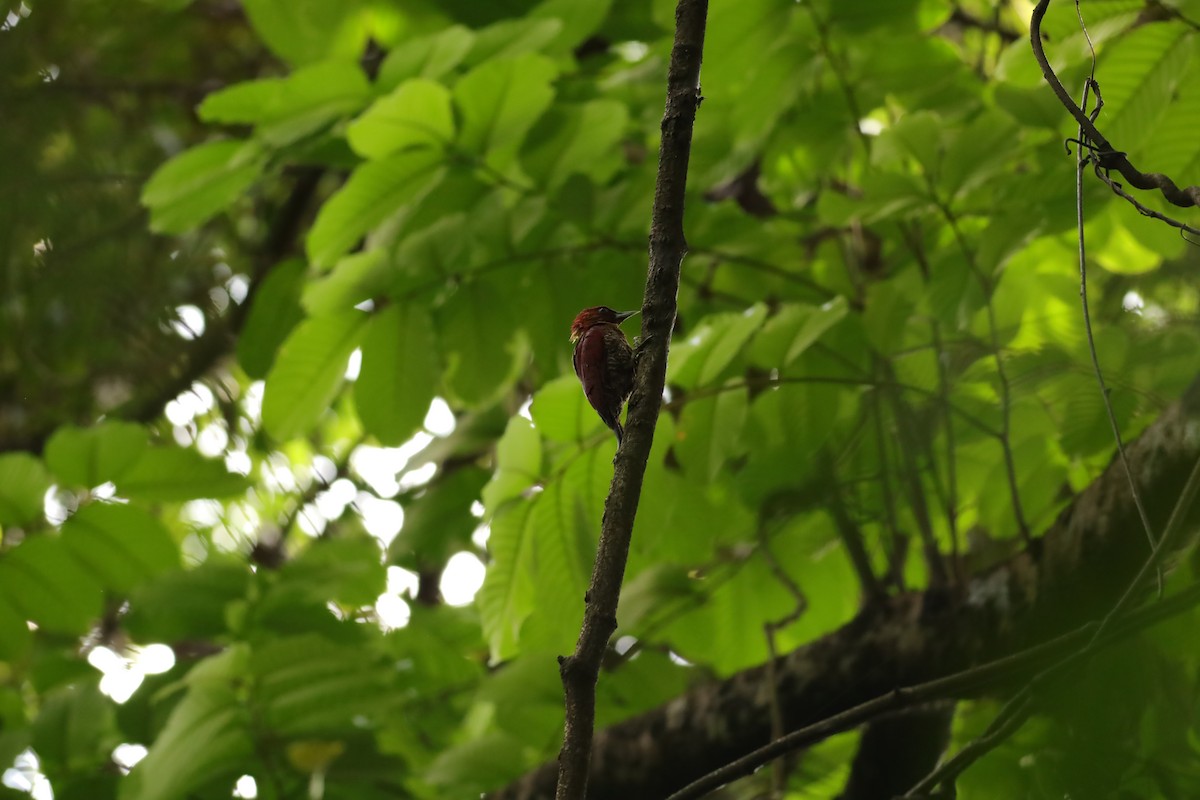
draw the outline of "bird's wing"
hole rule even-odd
[[[611,410],[605,408],[605,375],[607,365],[605,359],[605,338],[603,326],[594,326],[584,334],[578,344],[575,353],[576,371],[580,379],[589,402],[607,424],[612,425],[608,418],[612,416]]]

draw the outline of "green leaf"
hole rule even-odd
[[[47,465],[63,483],[91,488],[120,478],[140,458],[148,443],[147,429],[139,425],[115,420],[102,422],[90,428],[65,426],[56,431],[47,444],[44,455]]]
[[[239,363],[251,378],[260,379],[266,375],[281,344],[303,316],[299,301],[300,295],[305,283],[306,266],[300,259],[291,259],[274,267],[260,285],[254,296],[244,325],[237,341],[236,350]]]
[[[181,233],[199,225],[230,205],[250,186],[256,181],[263,167],[263,158],[257,143],[226,140],[207,143],[191,148],[162,165],[146,183],[142,193],[142,202],[151,212],[150,228],[159,233]]]
[[[422,776],[424,781],[436,787],[462,797],[481,795],[487,789],[503,785],[522,773],[525,749],[515,737],[505,733],[491,732],[475,739],[471,739],[441,751]]]
[[[531,15],[533,19],[552,19],[561,22],[562,26],[551,48],[555,53],[569,54],[598,30],[608,15],[613,4],[613,0],[598,0],[586,3],[579,3],[574,0],[545,0],[534,9]]]
[[[819,307],[799,304],[791,304],[779,310],[764,326],[755,338],[751,352],[752,361],[762,368],[782,368],[792,363],[848,314],[846,299],[840,296]]]
[[[355,406],[365,429],[386,446],[399,446],[420,428],[435,394],[439,371],[432,321],[425,307],[415,302],[405,305],[392,305],[370,319],[363,339],[361,371],[354,390]]]
[[[373,538],[362,534],[351,537],[336,539],[321,539],[310,544],[299,556],[285,564],[278,572],[277,579],[267,591],[263,603],[267,605],[285,605],[289,603],[325,603],[331,601],[354,607],[370,606],[386,589],[387,576],[379,543]]]
[[[476,597],[485,637],[488,641],[492,660],[498,662],[508,660],[518,653],[518,640],[522,624],[533,610],[535,590],[534,553],[534,531],[530,523],[533,503],[518,503],[501,512],[492,519],[488,547],[491,558],[483,584]]]
[[[477,32],[471,49],[464,61],[465,65],[472,68],[532,53],[540,53],[559,35],[563,28],[562,21],[555,19],[516,18],[500,20]]]
[[[98,678],[84,682],[58,687],[42,696],[40,712],[32,727],[32,746],[36,749],[43,770],[50,774],[58,774],[99,770],[109,762],[113,748],[122,741],[117,728],[113,702],[99,691]]]
[[[506,502],[519,497],[538,481],[541,473],[542,451],[541,439],[531,423],[522,416],[514,416],[509,421],[504,434],[496,445],[496,467],[491,479],[481,492],[482,501],[489,514],[495,516]]]
[[[943,153],[942,134],[946,127],[945,122],[934,112],[922,111],[906,115],[882,132],[872,151],[872,163],[888,169],[904,171],[906,159],[912,158],[920,168],[917,174],[927,176],[930,180],[938,178]]]
[[[583,601],[592,569],[605,498],[612,476],[611,452],[605,448],[592,448],[573,459],[557,479],[548,483],[534,505],[530,521],[534,532],[534,579],[536,590],[535,610],[521,630],[522,651],[569,652],[577,637],[584,606]]]
[[[505,288],[493,280],[475,279],[461,286],[438,315],[438,326],[442,334],[447,366],[445,379],[450,392],[466,406],[483,406],[497,398],[513,384],[528,361],[528,340],[523,330],[514,328],[501,291]]]
[[[349,357],[358,345],[369,318],[366,314],[354,310],[332,315],[308,319],[298,325],[281,347],[275,363],[267,377],[263,405],[263,424],[270,435],[282,442],[307,432],[332,402],[343,380]]]
[[[410,78],[423,78],[437,80],[447,75],[460,64],[472,47],[475,34],[470,30],[458,24],[432,35],[408,40],[389,51],[380,68],[377,83],[379,87],[390,90]]]
[[[417,570],[426,565],[443,563],[456,551],[469,545],[472,533],[480,521],[471,514],[471,504],[479,499],[481,491],[489,476],[486,471],[476,467],[462,467],[432,482],[419,497],[406,505],[403,528],[389,548],[389,560],[410,569]]]
[[[401,150],[423,147],[441,148],[453,141],[454,123],[450,93],[441,83],[420,78],[407,81],[390,94],[378,100],[347,128],[347,138],[355,151],[367,158],[379,159]]]
[[[276,55],[293,64],[302,64],[328,58],[352,60],[360,55],[370,31],[370,15],[377,12],[359,0],[247,0],[243,4],[246,14],[257,33]]]
[[[36,521],[43,516],[43,497],[50,486],[50,479],[41,461],[27,453],[7,453],[0,456],[0,524],[20,525]]]
[[[343,187],[323,205],[308,235],[307,244],[308,257],[316,267],[325,268],[331,266],[373,228],[402,210],[437,181],[442,160],[441,154],[427,149],[401,152],[382,160],[369,162],[358,167]]]
[[[557,72],[553,62],[537,54],[525,54],[508,60],[485,62],[462,78],[455,86],[454,99],[462,116],[459,144],[466,151],[484,158],[492,168],[502,169],[510,163],[527,132],[549,105],[554,95],[551,83]]]
[[[840,408],[857,408],[854,398],[858,391],[825,384],[804,384],[799,377],[796,383],[786,383],[768,388],[754,398],[746,423],[742,444],[755,455],[737,476],[744,495],[750,502],[762,502],[777,490],[795,486],[812,476],[820,450],[835,434]]]
[[[550,109],[532,129],[522,149],[521,162],[529,176],[549,190],[559,187],[573,174],[585,175],[597,183],[606,183],[620,167],[625,159],[619,145],[628,124],[628,113],[625,104],[607,100],[598,100],[575,106],[560,106]]]
[[[1139,25],[1105,49],[1100,75],[1103,88],[1104,110],[1099,123],[1114,146],[1126,152],[1137,152],[1147,140],[1151,149],[1158,121],[1167,110],[1182,81],[1188,77],[1190,65],[1196,54],[1195,34],[1182,24]]]
[[[253,654],[250,665],[256,678],[256,698],[263,708],[263,724],[281,736],[333,736],[348,734],[361,727],[362,719],[373,720],[395,712],[397,696],[388,692],[388,676],[395,673],[391,665],[376,664],[369,654],[315,635],[307,635],[270,641]]]
[[[165,526],[156,518],[134,506],[102,503],[91,503],[72,515],[62,527],[62,541],[69,552],[109,589],[125,593],[154,576],[179,567],[180,553]]]
[[[171,502],[202,498],[226,498],[243,493],[249,486],[247,479],[240,475],[228,472],[222,460],[206,458],[194,450],[168,446],[148,449],[118,483],[118,493],[126,497],[152,502]]]
[[[233,562],[210,557],[208,561],[192,569],[172,571],[139,586],[132,593],[129,612],[122,620],[123,626],[139,641],[174,641],[192,638],[200,640],[222,636],[227,630],[226,607],[247,597],[253,575],[244,560]]]
[[[343,311],[383,294],[393,278],[393,261],[384,249],[379,248],[342,257],[326,275],[305,282],[300,303],[310,316],[317,317]]]
[[[316,64],[300,69],[283,79],[266,79],[237,84],[207,96],[196,111],[205,121],[229,124],[256,124],[259,138],[274,147],[283,147],[306,137],[357,111],[368,103],[371,93],[370,85],[361,69],[355,63],[334,61]]]
[[[668,367],[668,383],[685,387],[706,386],[717,380],[741,353],[746,344],[763,324],[768,311],[764,305],[757,304],[741,314],[726,313],[710,315],[688,340],[674,349],[671,362]]]
[[[581,442],[588,436],[601,429],[603,424],[598,415],[588,402],[578,379],[573,374],[560,377],[544,385],[534,396],[530,412],[538,432],[547,439],[564,442]]]
[[[939,180],[946,193],[952,197],[980,186],[990,194],[990,183],[1009,167],[1020,142],[1019,130],[1008,118],[998,112],[989,110],[955,133],[945,155]]]
[[[29,647],[32,636],[24,615],[17,608],[13,602],[0,593],[0,661],[9,662],[15,662],[23,658]]]
[[[689,475],[705,483],[713,481],[729,458],[739,453],[743,447],[742,428],[745,420],[748,402],[747,391],[743,388],[726,388],[714,396],[689,401],[679,418],[675,448],[678,458]]]
[[[228,776],[230,782],[248,766],[248,760],[254,751],[249,707],[234,689],[244,670],[245,650],[236,646],[204,661],[189,674],[186,680],[189,687],[186,695],[172,710],[148,755],[137,765],[120,787],[119,800],[162,800],[188,797],[190,792],[220,776]]]
[[[40,536],[25,541],[0,557],[0,591],[23,616],[50,632],[78,635],[84,633],[102,612],[101,588],[71,555],[68,549],[60,539]]]

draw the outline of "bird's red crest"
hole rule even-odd
[[[606,306],[598,306],[584,309],[578,313],[571,327],[570,341],[575,342],[591,327],[598,324],[619,324],[623,321],[637,312],[617,312]]]

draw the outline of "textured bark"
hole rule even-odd
[[[795,730],[902,687],[932,680],[1055,637],[1105,613],[1149,554],[1121,464],[1115,461],[1066,508],[1032,548],[969,579],[962,591],[932,590],[894,595],[875,607],[869,607],[840,629],[777,659],[775,667],[785,730]],[[738,673],[723,681],[699,686],[662,706],[596,733],[592,754],[592,777],[588,799],[659,800],[708,772],[768,743],[770,728],[765,664]],[[1200,455],[1200,384],[1195,384],[1127,449],[1156,530],[1161,532],[1191,468]],[[554,765],[544,765],[490,796],[493,800],[553,797]],[[1195,508],[1189,524],[1197,524]]]
[[[708,0],[679,0],[676,10],[676,29],[667,78],[667,92],[650,229],[649,262],[642,312],[642,339],[628,415],[628,430],[614,460],[614,473],[605,505],[598,545],[580,633],[573,655],[559,658],[565,701],[564,740],[556,768],[551,765],[548,795],[561,800],[581,800],[592,793],[588,788],[594,749],[595,686],[609,639],[617,626],[616,614],[636,513],[663,394],[670,337],[675,322],[681,263],[687,249],[683,226],[685,192],[695,115],[700,102],[699,79],[708,8]]]

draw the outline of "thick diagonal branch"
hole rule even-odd
[[[564,742],[558,760],[557,800],[584,800],[587,790],[595,713],[595,688],[602,657],[616,625],[616,613],[633,527],[664,388],[669,341],[674,324],[681,263],[687,249],[683,228],[685,190],[695,114],[700,102],[699,81],[708,5],[707,0],[679,0],[676,12],[676,31],[668,73],[668,82],[650,234],[649,265],[643,304],[641,342],[625,437],[614,462],[614,474],[606,502],[601,531],[582,627],[574,654],[559,659],[566,707]]]

